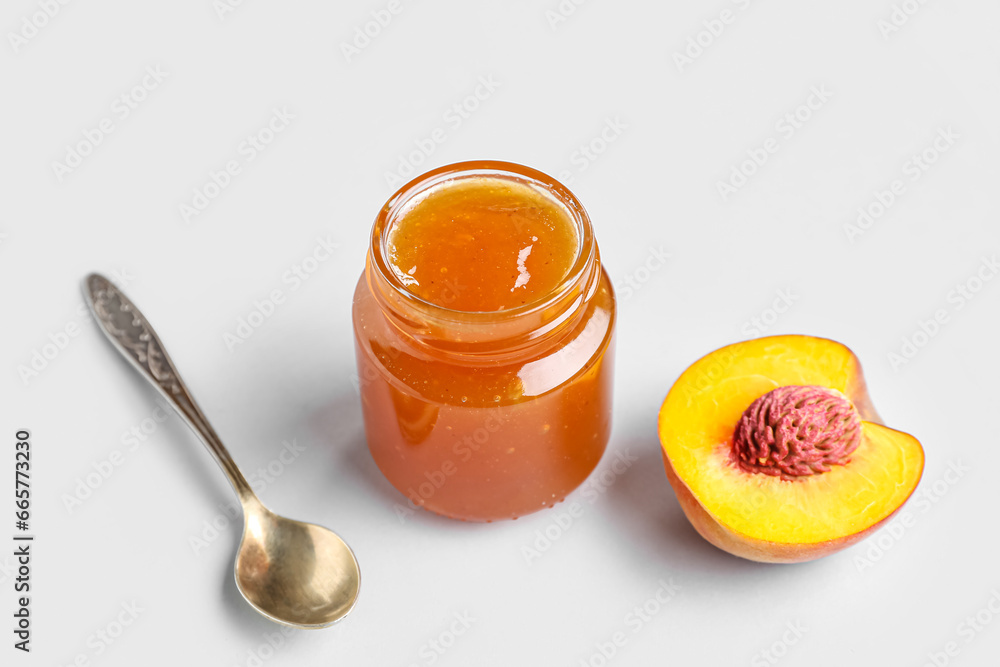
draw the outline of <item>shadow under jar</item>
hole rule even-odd
[[[414,179],[390,198],[374,222],[365,269],[354,294],[353,318],[362,410],[369,449],[382,474],[416,506],[456,519],[480,521],[515,518],[559,503],[593,471],[606,448],[611,426],[615,299],[585,210],[567,188],[541,172],[509,162],[475,161],[444,166]]]

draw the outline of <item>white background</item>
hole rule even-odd
[[[33,653],[14,652],[8,628],[14,603],[10,548],[0,549],[3,664],[214,665],[770,665],[925,665],[993,665],[1000,651],[997,559],[998,382],[997,314],[1000,280],[978,282],[1000,250],[996,193],[1000,106],[1000,6],[988,0],[905,3],[912,15],[891,25],[892,1],[587,2],[557,22],[558,1],[401,1],[387,26],[349,58],[343,49],[388,2],[244,2],[228,13],[212,3],[69,2],[44,21],[34,0],[8,0],[0,17],[0,299],[3,353],[0,376],[0,465],[12,469],[14,430],[28,427],[33,438]],[[565,531],[556,522],[568,505],[510,522],[474,526],[427,515],[397,516],[401,496],[380,476],[365,446],[354,376],[349,307],[375,213],[395,188],[390,175],[439,127],[443,138],[415,171],[461,160],[491,158],[521,162],[566,179],[592,215],[606,268],[620,289],[614,436],[597,474],[611,484],[569,497],[584,509]],[[889,425],[916,434],[928,454],[922,485],[895,524],[859,546],[811,564],[771,567],[734,558],[705,543],[684,519],[663,472],[655,426],[659,405],[679,372],[705,352],[748,336],[791,332],[828,336],[852,346],[863,362],[875,404]],[[362,596],[352,614],[331,629],[281,634],[240,599],[230,569],[240,530],[221,518],[232,491],[203,448],[176,417],[156,424],[157,398],[81,313],[80,279],[92,269],[115,275],[156,327],[200,403],[247,473],[274,464],[286,440],[304,449],[260,493],[277,512],[334,527],[355,549],[363,570]],[[778,148],[737,191],[723,198],[718,185],[771,138]],[[241,170],[196,216],[180,212],[231,159]],[[295,117],[251,162],[240,144],[267,126],[276,108]],[[240,345],[225,339],[275,289],[284,300]],[[298,288],[285,274],[311,256],[320,237],[338,247]],[[56,166],[107,118],[113,128],[69,173]],[[865,228],[847,229],[898,178],[901,195]],[[0,520],[3,544],[14,532],[11,471],[3,473]],[[619,477],[608,472],[616,454],[638,459]],[[667,604],[650,603],[664,581],[679,588]],[[686,64],[675,59],[693,39],[707,45]],[[618,631],[626,638],[609,661],[599,651]],[[459,637],[450,635],[456,613],[474,619]],[[956,138],[935,156],[934,138],[949,129]],[[928,150],[935,163],[915,172],[912,157]],[[797,112],[804,120],[790,133],[781,119]],[[655,612],[638,624],[633,609],[647,603]],[[140,90],[148,67],[167,73]],[[153,430],[133,448],[127,432]],[[123,118],[121,95],[140,100]],[[477,107],[458,123],[450,108]],[[671,255],[664,267],[652,261],[653,250]],[[982,610],[978,632],[964,620]],[[967,300],[956,287],[980,288]]]

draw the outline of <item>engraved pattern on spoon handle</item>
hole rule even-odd
[[[115,346],[146,379],[150,381],[184,418],[213,454],[242,500],[254,497],[252,489],[187,389],[162,343],[148,321],[129,299],[105,277],[95,273],[88,275],[84,282],[85,299],[100,328]]]

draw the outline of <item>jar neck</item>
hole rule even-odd
[[[534,351],[552,345],[574,328],[597,290],[601,276],[599,253],[589,217],[577,199],[566,187],[541,172],[514,163],[477,161],[454,164],[431,171],[403,186],[383,207],[375,221],[366,266],[366,277],[369,289],[389,323],[401,336],[434,356],[463,357],[473,363],[477,360],[496,363],[530,354]],[[577,226],[578,245],[575,261],[565,277],[553,289],[524,305],[505,310],[485,312],[456,310],[424,300],[407,289],[389,265],[385,247],[385,235],[399,211],[416,196],[453,179],[483,177],[516,180],[540,189],[568,210]]]

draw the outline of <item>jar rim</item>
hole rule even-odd
[[[369,265],[376,270],[379,280],[391,287],[395,298],[422,315],[440,322],[451,322],[468,325],[489,324],[527,317],[550,308],[572,294],[594,265],[597,251],[592,225],[588,214],[574,194],[558,180],[538,170],[513,162],[486,160],[476,160],[449,164],[424,173],[399,188],[387,201],[375,219],[370,238]],[[498,311],[473,311],[453,309],[427,300],[410,291],[391,268],[386,255],[386,238],[397,213],[418,195],[453,180],[486,176],[516,181],[538,187],[567,209],[577,227],[577,250],[574,262],[566,274],[555,287],[524,304]]]

